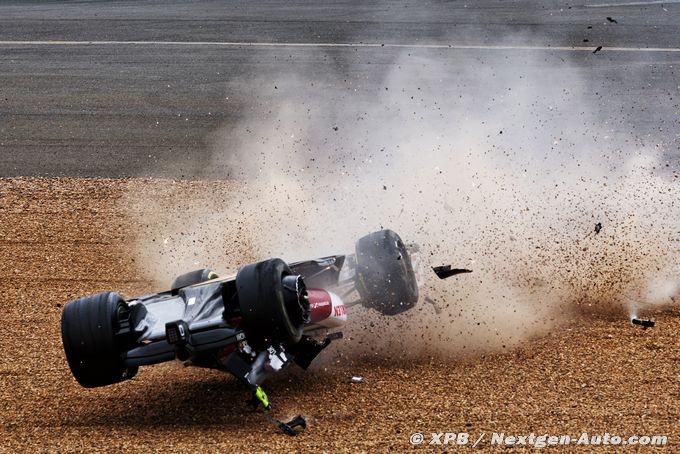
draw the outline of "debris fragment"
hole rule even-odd
[[[338,126],[334,126],[331,128],[335,131],[338,131]]]
[[[593,54],[597,53],[598,52],[602,49],[602,46],[598,46],[593,52]]]
[[[473,270],[465,269],[451,268],[451,265],[444,265],[440,266],[432,267],[432,269],[437,275],[441,279],[445,279],[452,276],[459,274],[467,273],[471,273]]]
[[[360,376],[354,376],[352,377],[351,378],[351,383],[362,383],[364,380],[364,378]]]
[[[435,311],[435,314],[439,315],[442,311],[438,304],[433,299],[429,297],[425,297],[424,301],[427,303],[432,305]]]
[[[618,22],[614,19],[610,17],[606,17],[607,21],[610,21],[608,22],[618,24]]]
[[[602,224],[601,222],[597,222],[595,226],[595,235],[599,234],[602,228]]]
[[[641,326],[643,329],[650,328],[655,326],[655,322],[651,320],[647,319],[643,319],[633,318],[631,320],[632,324]]]

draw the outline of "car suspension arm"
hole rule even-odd
[[[249,402],[257,406],[259,402],[264,408],[264,414],[267,419],[278,428],[288,435],[293,436],[297,435],[296,427],[302,427],[302,429],[306,429],[306,421],[300,414],[288,422],[281,421],[272,416],[270,412],[272,408],[272,406],[265,392],[259,385],[254,388],[254,394],[252,400]]]

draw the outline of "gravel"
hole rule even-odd
[[[144,220],[125,209],[127,190],[149,187],[149,197],[158,197],[158,182],[141,180],[63,179],[17,178],[0,180],[0,290],[2,310],[0,348],[5,358],[0,368],[0,452],[265,452],[315,452],[451,451],[456,447],[410,447],[409,434],[437,432],[468,432],[473,440],[481,433],[580,435],[582,431],[623,435],[668,435],[669,451],[678,444],[680,432],[680,308],[672,305],[643,315],[656,319],[657,327],[643,331],[625,319],[606,314],[592,318],[579,317],[504,353],[461,358],[422,357],[419,361],[339,356],[342,346],[309,372],[290,370],[265,385],[278,417],[288,418],[300,413],[308,419],[309,428],[295,439],[279,433],[243,403],[249,396],[244,387],[225,374],[168,363],[142,369],[133,381],[92,390],[80,388],[70,375],[61,345],[59,320],[63,304],[80,295],[114,289],[131,296],[151,290],[152,281],[139,266],[130,245],[140,240]],[[364,382],[357,386],[346,378],[360,375]],[[487,439],[480,444],[482,450],[496,450]],[[180,187],[194,188],[203,184],[195,182]]]

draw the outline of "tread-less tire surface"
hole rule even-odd
[[[365,236],[359,239],[356,244],[357,276],[357,288],[362,298],[362,303],[366,306],[374,309],[385,315],[395,315],[403,312],[413,307],[418,302],[418,285],[409,254],[399,235],[390,230],[382,230]]]
[[[90,388],[113,384],[131,377],[136,373],[136,369],[128,369],[123,363],[120,349],[115,340],[114,333],[117,312],[120,306],[126,304],[122,297],[118,294],[113,292],[105,292],[70,301],[64,308],[61,321],[62,340],[69,366],[75,378],[82,386]]]
[[[241,313],[244,323],[244,329],[248,342],[256,348],[262,348],[274,343],[291,344],[297,343],[301,339],[304,322],[304,311],[295,293],[283,286],[283,278],[292,274],[290,269],[286,263],[280,259],[271,259],[242,267],[237,274],[236,283]]]

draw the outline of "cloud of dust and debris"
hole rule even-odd
[[[508,348],[547,331],[579,313],[622,314],[639,303],[665,303],[677,289],[670,284],[677,275],[678,189],[676,174],[667,169],[658,146],[641,146],[622,124],[614,126],[602,119],[590,98],[586,75],[567,61],[538,61],[533,54],[520,51],[511,59],[442,50],[396,56],[375,84],[368,75],[337,72],[307,77],[304,66],[284,74],[263,74],[251,80],[241,95],[252,100],[238,125],[228,125],[214,134],[212,159],[204,176],[226,176],[228,181],[199,184],[178,183],[176,193],[188,215],[178,219],[157,208],[164,217],[156,248],[145,248],[148,265],[162,276],[181,271],[167,264],[186,266],[187,256],[198,265],[213,259],[219,265],[276,256],[291,260],[353,251],[354,240],[372,231],[389,227],[420,247],[423,266],[446,264],[474,269],[474,273],[440,281],[430,272],[421,294],[434,300],[440,311],[423,302],[412,312],[387,320],[359,307],[349,329],[356,350],[375,354],[398,353],[449,355]],[[171,246],[162,245],[163,237],[171,239]]]

